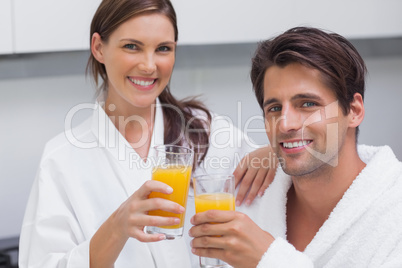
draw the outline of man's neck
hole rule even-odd
[[[365,164],[359,157],[356,150],[347,154],[339,155],[339,164],[335,167],[327,165],[313,175],[306,177],[299,177],[293,176],[292,179],[294,189],[295,199],[299,208],[302,208],[306,213],[317,216],[322,215],[322,216],[329,215],[354,180],[365,166]]]
[[[311,241],[320,228],[328,218],[330,214],[354,180],[365,166],[364,162],[359,157],[356,150],[352,152],[349,151],[347,155],[339,155],[339,164],[335,167],[328,165],[315,173],[308,176],[300,177],[292,176],[293,184],[288,193],[287,214],[288,240],[299,250],[303,250]]]

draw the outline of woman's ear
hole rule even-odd
[[[350,104],[350,109],[349,116],[350,118],[349,123],[349,127],[358,127],[361,123],[363,120],[365,113],[364,105],[362,95],[359,93],[355,93],[353,99],[353,100]]]
[[[104,63],[103,50],[103,43],[100,35],[98,35],[100,34],[96,32],[92,35],[91,44],[91,52],[95,58],[95,59],[101,63]]]

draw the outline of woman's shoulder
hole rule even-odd
[[[66,129],[48,141],[45,146],[42,156],[42,160],[53,157],[59,154],[64,154],[70,151],[70,152],[80,148],[80,144],[82,145],[87,144],[87,146],[90,142],[96,140],[91,130],[91,119],[86,119],[85,121],[78,125],[70,129]]]

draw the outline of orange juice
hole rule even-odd
[[[168,185],[173,188],[173,193],[168,195],[157,192],[152,192],[149,196],[149,198],[163,198],[177,203],[186,208],[187,199],[191,175],[192,167],[187,166],[183,166],[173,165],[174,166],[161,167],[157,167],[153,169],[152,174],[152,179],[162,182]],[[160,210],[148,211],[148,215],[171,217],[175,217],[180,218],[181,222],[177,225],[165,226],[159,226],[167,229],[175,229],[183,227],[184,223],[184,214],[177,214]]]
[[[213,209],[220,210],[234,210],[235,208],[235,199],[233,194],[229,193],[207,193],[209,194],[204,194],[196,195],[195,198],[195,203],[196,213],[198,213]]]

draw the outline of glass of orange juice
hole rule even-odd
[[[189,187],[190,183],[194,154],[193,150],[184,146],[170,145],[159,145],[152,148],[153,162],[152,179],[162,182],[173,188],[173,194],[164,194],[157,192],[152,192],[148,198],[163,198],[177,203],[186,208]],[[173,239],[183,236],[184,220],[185,213],[181,214],[177,214],[170,212],[159,210],[148,211],[148,215],[171,217],[175,217],[180,218],[180,224],[169,226],[146,226],[146,232],[151,234],[156,233],[165,234],[166,239]]]
[[[202,175],[193,177],[195,207],[196,213],[198,213],[210,210],[235,210],[235,199],[234,195],[235,187],[235,180],[233,175],[211,174],[213,175]],[[200,267],[206,268],[221,267],[231,267],[225,262],[219,259],[214,258],[200,257]]]

